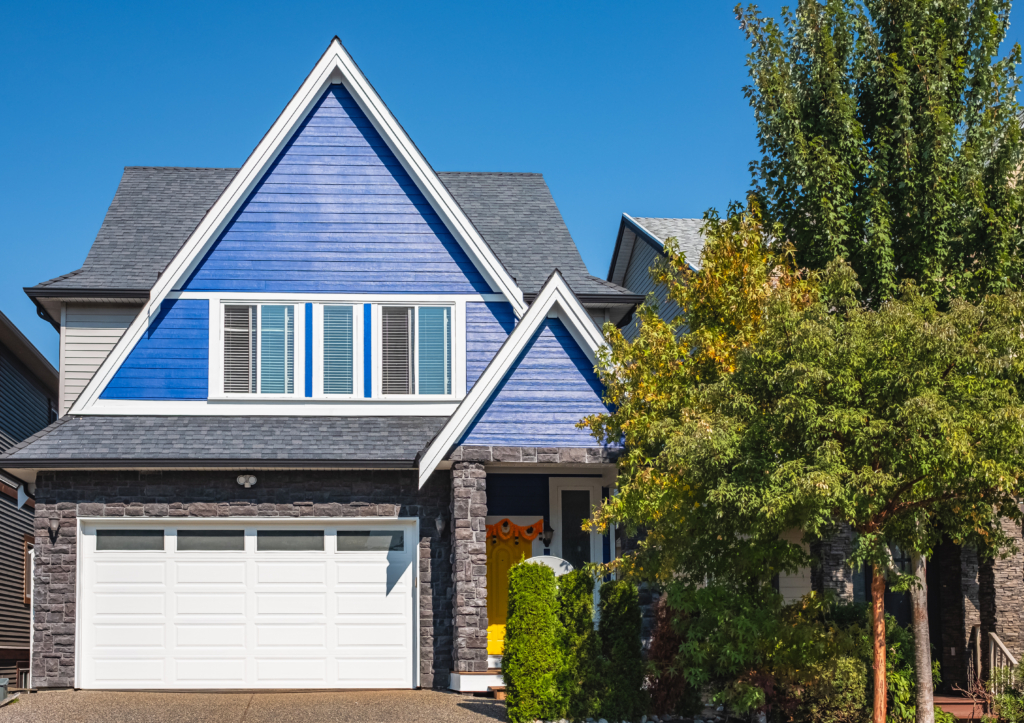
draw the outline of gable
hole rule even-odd
[[[190,291],[370,293],[491,293],[491,288],[355,100],[342,84],[329,85],[295,134],[181,288]]]
[[[603,389],[591,361],[560,318],[546,318],[462,437],[458,444],[539,447],[599,447],[599,442],[586,430],[578,429],[574,426],[586,415],[608,413],[602,401]]]

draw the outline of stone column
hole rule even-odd
[[[853,571],[846,562],[853,550],[854,532],[849,526],[844,524],[837,527],[833,535],[812,544],[812,552],[818,560],[819,564],[811,568],[812,588],[820,594],[829,589],[835,592],[839,601],[845,603],[853,602]]]
[[[487,666],[486,517],[487,513],[486,490],[486,472],[481,462],[456,462],[452,469],[452,512],[451,516],[454,624],[454,671],[459,672],[486,672]]]

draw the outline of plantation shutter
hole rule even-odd
[[[447,307],[421,307],[418,316],[418,377],[420,394],[451,394],[451,309]]]
[[[260,307],[260,392],[271,394],[290,394],[294,392],[294,306],[265,305]]]
[[[256,315],[254,306],[229,305],[224,307],[224,392],[229,393],[252,393],[256,391]]]
[[[353,310],[351,306],[323,306],[323,377],[325,394],[353,394]]]
[[[414,389],[412,376],[413,368],[412,359],[413,307],[381,307],[382,371],[382,394],[412,394]]]

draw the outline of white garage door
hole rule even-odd
[[[406,688],[415,687],[415,521],[392,520],[341,524],[336,521],[297,525],[208,521],[196,524],[166,520],[161,525],[125,520],[114,523],[97,520],[82,522],[80,542],[78,687],[103,689],[282,688]]]

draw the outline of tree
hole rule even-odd
[[[798,265],[821,270],[836,257],[846,258],[857,273],[863,298],[878,306],[900,290],[902,280],[915,280],[923,293],[942,302],[958,297],[975,299],[1019,286],[1024,270],[1024,187],[1017,184],[1024,151],[1016,93],[1021,83],[1014,69],[1021,60],[1021,48],[1015,44],[1003,59],[997,57],[1009,23],[1011,0],[798,0],[795,11],[784,10],[779,21],[762,17],[755,6],[736,6],[736,15],[753,48],[747,59],[752,83],[744,90],[755,113],[761,158],[751,165],[755,192],[768,222],[781,226],[781,237],[794,245]]]
[[[710,576],[719,581],[763,580],[807,561],[798,547],[780,541],[779,534],[796,526],[815,538],[827,536],[839,521],[860,533],[850,564],[873,567],[875,722],[886,720],[884,592],[888,572],[896,589],[909,589],[915,577],[891,572],[889,544],[926,557],[943,533],[957,543],[975,545],[983,556],[1005,552],[1011,544],[998,523],[1000,516],[1022,522],[1016,500],[1024,491],[1021,449],[1024,444],[1024,408],[1020,396],[1024,296],[1014,292],[973,303],[952,299],[947,310],[912,282],[876,309],[858,299],[857,277],[849,265],[837,260],[819,274],[792,273],[784,248],[775,250],[752,210],[720,222],[711,217],[704,257],[696,279],[671,270],[680,268],[680,255],[669,244],[669,262],[659,274],[686,311],[689,329],[661,321],[651,309],[642,310],[640,334],[633,344],[624,343],[616,330],[606,327],[609,344],[599,365],[613,413],[584,420],[601,439],[626,441],[620,463],[619,494],[602,509],[596,521],[645,528],[649,534],[623,568],[650,578],[698,585]],[[711,303],[723,313],[715,320],[690,311],[702,303],[690,296],[703,286],[736,303]],[[733,312],[739,312],[734,330],[756,328],[757,334],[725,333],[729,354],[703,347]],[[739,270],[762,283],[731,281]],[[699,278],[704,273],[720,277],[715,284]],[[748,268],[747,255],[759,262]]]

